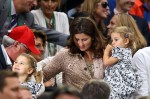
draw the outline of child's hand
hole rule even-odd
[[[106,52],[111,52],[113,47],[109,44],[108,44],[105,49]]]

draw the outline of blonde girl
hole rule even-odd
[[[105,75],[104,80],[105,80],[110,84],[111,90],[110,99],[130,99],[129,97],[138,89],[139,89],[142,83],[140,79],[138,74],[137,74],[135,69],[132,68],[131,60],[132,58],[132,52],[134,41],[134,34],[130,28],[125,26],[120,26],[122,27],[117,27],[113,30],[112,31],[110,35],[111,37],[111,45],[107,45],[106,49],[105,49],[103,57],[103,62],[106,69],[105,70]]]
[[[121,13],[114,15],[110,21],[109,25],[107,26],[109,33],[113,28],[121,26],[126,26],[131,28],[134,33],[134,41],[135,41],[133,45],[134,49],[132,50],[133,52],[133,54],[138,50],[142,48],[147,46],[147,41],[146,40],[140,31],[135,21],[132,16],[124,13]]]
[[[17,72],[19,76],[19,79],[21,86],[25,86],[29,87],[30,91],[32,92],[33,98],[36,97],[36,96],[40,90],[42,85],[40,82],[41,82],[42,78],[42,73],[38,72],[36,72],[36,69],[37,63],[34,57],[28,54],[22,53],[24,54],[19,55],[14,63],[12,70],[15,72]],[[32,82],[30,78],[33,74],[37,76],[35,76],[35,81],[32,80]]]

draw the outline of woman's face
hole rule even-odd
[[[108,36],[112,29],[114,29],[117,25],[117,16],[113,16],[111,20],[110,21],[109,25],[107,26],[108,30]]]
[[[38,55],[31,53],[32,57],[33,55],[34,57],[37,61],[41,61],[43,59],[43,55],[45,51],[45,46],[43,44],[42,38],[37,37],[36,40],[35,44],[37,49],[42,53],[39,55]]]
[[[54,11],[55,11],[58,6],[58,0],[41,0],[39,3],[40,6],[44,14],[52,14],[53,12]]]
[[[122,11],[126,13],[126,12],[130,11],[135,2],[135,0],[116,0],[117,2],[117,3]]]
[[[97,6],[95,12],[97,16],[103,19],[106,19],[107,17],[110,13],[109,9],[108,2],[107,0],[101,0],[98,4],[97,2]]]
[[[92,38],[90,36],[83,33],[78,33],[80,34],[75,34],[74,39],[74,41],[77,47],[82,51],[86,51],[90,50],[90,48],[92,44]]]

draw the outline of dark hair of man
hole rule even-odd
[[[74,96],[79,97],[79,99],[81,98],[81,96],[79,92],[75,89],[69,86],[60,86],[62,87],[58,87],[52,94],[52,98],[50,99],[56,99],[59,95],[66,94]]]
[[[74,19],[71,24],[70,29],[70,36],[67,43],[67,47],[69,48],[71,53],[74,54],[82,54],[83,56],[83,52],[81,52],[79,48],[76,45],[74,41],[75,35],[76,34],[85,33],[83,34],[89,35],[92,39],[92,44],[90,49],[94,52],[95,57],[101,58],[102,56],[103,58],[103,51],[105,47],[106,43],[106,39],[105,38],[102,34],[101,31],[99,31],[96,25],[96,24],[91,18],[87,17],[79,17],[75,19]]]
[[[6,80],[6,78],[11,77],[16,77],[17,79],[18,75],[18,74],[10,70],[0,70],[0,91],[2,92],[4,87],[7,85]]]
[[[39,30],[32,29],[33,32],[35,37],[37,38],[41,38],[43,43],[44,48],[46,45],[47,36],[46,35],[43,31]]]
[[[109,86],[105,81],[101,80],[92,80],[90,81],[84,85],[84,86],[81,93],[82,97],[82,99],[109,99],[110,91],[110,87]]]

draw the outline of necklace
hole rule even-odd
[[[54,12],[50,21],[49,19],[45,17],[46,19],[46,26],[50,29],[55,29],[55,19]]]
[[[91,77],[95,76],[94,75],[94,64],[90,62],[84,58],[86,65],[87,69],[90,73]]]

